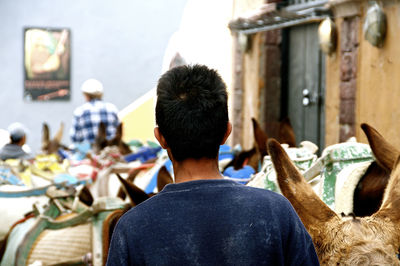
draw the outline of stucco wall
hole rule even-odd
[[[388,1],[384,3],[384,8],[387,18],[387,34],[383,47],[379,48],[372,46],[369,42],[365,40],[362,28],[365,20],[366,11],[369,3],[363,2],[358,3],[358,13],[359,19],[358,30],[358,34],[359,45],[357,53],[356,87],[355,118],[355,135],[358,141],[366,143],[367,140],[360,126],[363,123],[368,123],[375,128],[387,139],[397,147],[400,147],[400,140],[399,136],[400,128],[400,110],[398,106],[400,99],[400,62],[398,59],[400,55],[400,36],[398,33],[400,26],[400,5],[396,2]],[[340,126],[339,127],[340,105],[340,57],[338,51],[328,58],[327,56],[326,66],[326,145],[331,145],[339,142]],[[338,50],[340,45],[340,35],[343,18],[336,18],[335,22],[338,27]]]
[[[263,84],[263,78],[260,74],[261,69],[260,64],[263,57],[261,51],[264,38],[262,33],[258,33],[251,36],[252,38],[250,51],[244,55],[244,60],[243,75],[244,79],[243,106],[243,121],[242,142],[243,148],[248,149],[253,147],[254,143],[254,136],[251,118],[259,119],[260,99],[260,89]]]
[[[0,75],[0,104],[3,110],[0,119],[0,128],[6,128],[11,122],[19,121],[25,124],[30,131],[27,142],[33,151],[38,151],[40,147],[42,122],[46,122],[50,125],[51,135],[55,133],[61,121],[65,123],[63,142],[69,144],[68,130],[70,126],[73,109],[84,102],[79,88],[83,81],[91,77],[97,78],[102,81],[105,88],[104,100],[114,103],[120,110],[154,87],[161,72],[163,55],[170,36],[178,29],[184,7],[187,0],[162,1],[158,0],[137,1],[121,0],[112,1],[100,0],[92,0],[72,2],[65,0],[53,1],[49,0],[33,1],[13,0],[15,1],[0,1],[0,34],[1,38],[0,51],[1,70]],[[65,27],[71,29],[71,100],[64,102],[27,102],[23,100],[23,27]]]
[[[233,126],[234,144],[241,144],[244,149],[252,148],[254,141],[251,119],[253,117],[258,119],[259,113],[261,93],[259,89],[263,82],[260,76],[263,64],[260,60],[264,60],[259,56],[262,56],[262,51],[264,39],[262,33],[252,35],[248,38],[250,41],[247,52],[243,51],[244,47],[240,47],[238,40],[238,35],[234,34],[236,41],[236,53],[241,53],[236,55],[234,64],[233,79],[239,87],[233,89],[237,91],[235,97],[242,97],[239,99],[232,99],[238,102],[233,104],[237,110],[233,112],[233,116],[240,116],[230,119],[234,122],[240,119],[240,126],[234,123]],[[246,15],[249,12],[253,12],[267,1],[263,0],[235,0],[233,6],[233,18]]]
[[[340,32],[341,32],[338,27],[338,35],[336,51],[329,56],[326,56],[326,79],[325,106],[325,146],[333,145],[339,142],[339,133],[340,129],[339,122],[340,89],[340,43],[341,39]],[[335,24],[341,26],[343,19],[339,18],[335,20]]]
[[[339,77],[339,68],[340,58],[334,54],[332,57],[327,57],[326,64],[326,82],[325,105],[325,121],[326,119],[325,128],[325,145],[328,146],[339,142],[339,92],[340,94],[339,87],[340,80]]]
[[[396,147],[400,147],[400,140],[399,136],[400,128],[400,111],[399,107],[400,99],[400,63],[399,59],[400,55],[400,36],[399,32],[400,26],[400,3],[387,5],[384,9],[387,16],[387,34],[385,42],[382,48],[375,47],[362,38],[360,44],[359,50],[357,95],[356,114],[358,124],[366,122],[378,130],[384,137],[392,142]],[[356,133],[358,139],[365,142],[366,138],[358,126]]]

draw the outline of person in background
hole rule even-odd
[[[232,127],[228,117],[227,95],[226,86],[216,71],[201,65],[174,67],[160,78],[157,88],[156,119],[157,126],[154,130],[155,136],[172,161],[175,179],[175,183],[166,185],[161,192],[131,209],[120,218],[113,233],[108,256],[107,265],[320,265],[310,236],[289,201],[283,196],[268,190],[245,186],[232,180],[224,179],[218,168],[218,154],[220,145],[224,143],[230,134]]]
[[[70,130],[70,138],[73,143],[80,143],[86,141],[90,143],[93,143],[96,137],[98,131],[98,127],[101,121],[106,125],[106,130],[107,138],[112,138],[115,134],[117,127],[120,122],[118,116],[118,110],[114,104],[102,101],[103,91],[103,86],[101,82],[95,79],[88,79],[82,84],[81,89],[85,98],[85,103],[74,110],[72,122],[72,126]]]
[[[0,153],[0,160],[15,159],[33,159],[33,156],[25,151],[24,151],[23,147],[26,142],[26,134],[27,130],[26,130],[25,126],[18,122],[14,122],[7,128],[10,138],[10,142],[1,148]]]

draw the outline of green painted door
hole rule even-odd
[[[287,82],[286,104],[287,108],[286,112],[290,119],[296,135],[297,144],[303,140],[307,140],[312,142],[319,146],[321,152],[324,146],[325,124],[325,107],[324,103],[325,87],[325,57],[319,48],[318,35],[318,24],[308,24],[289,28],[287,34],[287,75],[286,74]]]

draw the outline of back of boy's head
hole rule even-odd
[[[216,71],[201,65],[195,65],[193,66],[182,66],[173,68],[164,74],[159,80],[157,88],[156,121],[160,132],[164,137],[170,149],[173,156],[176,161],[181,161],[188,158],[200,159],[201,158],[208,158],[212,159],[218,156],[219,147],[225,135],[227,129],[228,117],[227,96],[226,85]]]

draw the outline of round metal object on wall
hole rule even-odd
[[[336,49],[337,41],[337,31],[336,26],[334,22],[331,18],[328,17],[321,22],[318,29],[319,41],[320,47],[323,52],[329,55],[333,53]]]
[[[251,35],[240,33],[238,35],[238,40],[239,46],[242,52],[246,53],[247,52],[251,49]]]
[[[366,40],[370,42],[373,46],[382,47],[386,36],[387,27],[387,23],[386,16],[382,8],[378,4],[374,3],[368,10],[366,16],[363,28],[364,36]]]

